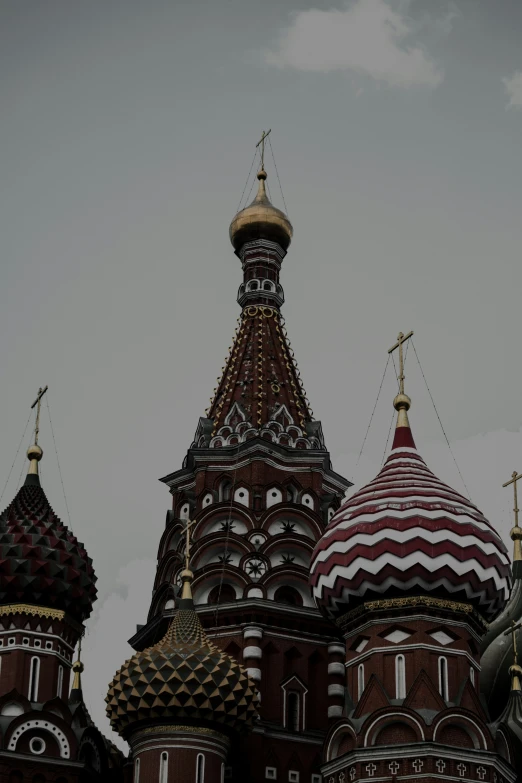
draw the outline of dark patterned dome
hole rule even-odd
[[[52,509],[40,484],[36,470],[28,474],[26,481],[10,504],[0,516],[0,603],[25,603],[63,610],[79,622],[85,620],[91,613],[97,593],[95,585],[96,579],[91,561],[84,547],[60,520]]]
[[[257,713],[258,697],[255,686],[242,666],[208,639],[194,609],[188,583],[192,575],[190,571],[184,571],[184,593],[179,609],[164,638],[157,644],[132,656],[116,674],[110,686],[106,699],[108,716],[114,730],[124,736],[133,724],[158,720],[213,723],[236,729],[250,728]]]

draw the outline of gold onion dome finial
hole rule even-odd
[[[291,241],[293,234],[293,227],[285,213],[272,205],[267,195],[265,184],[268,175],[262,167],[257,174],[259,182],[257,194],[252,203],[237,213],[231,222],[229,232],[231,243],[237,253],[245,243],[260,239],[266,239],[277,243],[286,251]]]

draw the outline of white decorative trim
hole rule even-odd
[[[364,747],[368,747],[368,739],[371,729],[380,722],[384,721],[388,722],[390,717],[394,717],[402,719],[406,724],[408,720],[417,725],[420,733],[421,739],[424,743],[425,739],[425,735],[421,724],[415,717],[404,713],[397,712],[393,713],[388,713],[377,718],[371,723],[366,732],[364,739]]]
[[[439,728],[449,720],[453,719],[457,724],[467,722],[471,724],[482,740],[483,746],[480,750],[487,750],[487,740],[480,726],[468,717],[457,713],[453,713],[448,715],[444,715],[436,725],[433,732],[433,742],[436,742],[436,736]]]
[[[337,697],[344,697],[345,689],[343,685],[337,684],[329,684],[327,690],[328,696]]]
[[[343,676],[345,675],[345,664],[340,662],[332,662],[328,664],[328,675]]]
[[[262,657],[262,649],[257,646],[246,646],[243,650],[243,658],[246,659],[250,658],[261,659]]]
[[[255,638],[262,639],[263,635],[263,629],[256,626],[248,626],[243,629],[243,638],[245,639],[250,637]]]
[[[328,706],[328,713],[327,711],[328,718],[341,717],[342,715],[343,710],[342,706],[336,705],[332,705]]]
[[[344,656],[346,653],[345,647],[339,643],[330,643],[328,646],[328,655],[339,655]]]
[[[261,669],[253,667],[246,667],[246,671],[249,677],[256,682],[260,682],[262,678],[262,676]]]
[[[35,729],[40,729],[41,731],[51,733],[58,742],[60,750],[60,757],[66,759],[70,759],[70,748],[68,740],[66,736],[58,727],[46,720],[37,719],[28,721],[19,726],[14,732],[9,741],[8,748],[9,751],[15,751],[17,743],[21,736],[27,731]]]

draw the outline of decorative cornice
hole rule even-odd
[[[19,603],[21,604],[10,604],[0,605],[0,616],[10,616],[18,614],[56,620],[64,621],[78,633],[82,633],[83,629],[82,625],[69,615],[63,610],[29,604]]]
[[[453,601],[448,599],[441,599],[434,597],[422,595],[423,596],[407,596],[395,598],[381,599],[365,602],[340,617],[335,621],[338,626],[342,627],[353,620],[368,612],[409,608],[414,608],[421,606],[442,610],[455,612],[459,612],[470,615],[486,629],[488,628],[488,624],[480,614],[475,610],[471,604]]]
[[[228,737],[224,734],[210,728],[204,727],[185,725],[166,725],[152,726],[142,729],[142,732],[146,734],[155,733],[189,733],[200,734],[209,736],[226,741],[228,741]]]
[[[22,604],[9,604],[0,606],[0,616],[19,614],[37,616],[43,618],[47,618],[60,620],[64,620],[66,615],[64,610],[60,610],[51,608],[21,603]]]

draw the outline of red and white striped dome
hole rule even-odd
[[[417,451],[405,411],[400,411],[392,450],[382,469],[374,480],[353,495],[332,518],[312,557],[310,581],[317,606],[330,617],[340,615],[364,601],[384,597],[428,594],[472,603],[487,620],[495,617],[504,606],[509,596],[511,579],[506,547],[480,511],[468,500],[435,477]]]

